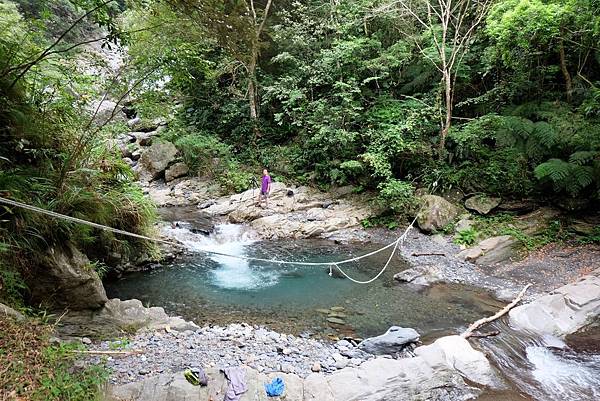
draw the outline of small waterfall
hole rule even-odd
[[[536,400],[541,401],[595,401],[600,399],[600,355],[588,353],[577,353],[572,350],[560,339],[550,336],[540,337],[534,334],[513,330],[504,320],[490,324],[496,330],[501,331],[498,336],[480,340],[480,344],[490,358],[507,378],[512,382],[524,393],[528,394]]]
[[[247,256],[248,247],[257,241],[257,235],[245,226],[232,224],[216,225],[213,233],[207,236],[200,234],[196,234],[187,229],[183,224],[181,228],[168,228],[164,230],[165,234],[176,238],[186,245],[190,250],[205,251],[213,251],[238,256]],[[246,260],[218,255],[212,255],[208,257],[217,265],[211,271],[212,285],[225,289],[251,290],[271,286],[277,283],[278,275]]]

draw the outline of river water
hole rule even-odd
[[[387,271],[376,281],[367,285],[354,284],[348,280],[330,277],[325,267],[283,265],[274,263],[254,262],[221,256],[209,256],[200,252],[194,252],[177,263],[147,272],[132,273],[115,282],[106,283],[107,295],[123,299],[136,298],[148,306],[161,305],[170,313],[183,316],[200,324],[222,324],[242,322],[265,326],[284,332],[334,338],[346,336],[363,337],[381,334],[392,325],[415,328],[422,334],[425,342],[445,334],[456,334],[473,321],[496,312],[503,305],[476,288],[460,285],[437,285],[426,289],[394,284],[392,275],[408,267],[401,259],[395,258]],[[504,320],[490,324],[485,330],[498,330],[501,335],[472,341],[483,350],[507,382],[506,389],[483,392],[481,401],[508,401],[525,400],[548,401],[600,401],[600,347],[597,343],[597,336],[586,342],[587,347],[572,347],[558,338],[537,336],[512,329]],[[166,233],[179,239],[192,251],[215,251],[232,255],[310,262],[327,262],[345,259],[369,252],[380,246],[374,245],[341,245],[319,240],[259,241],[252,232],[239,225],[220,225],[208,236],[190,231],[184,223],[180,228],[168,229]],[[345,272],[362,281],[375,276],[390,254],[385,252],[345,266]],[[573,336],[571,342],[578,345],[578,336]]]
[[[297,334],[311,332],[320,335],[349,335],[361,337],[380,334],[392,325],[415,328],[422,333],[444,333],[453,332],[502,306],[485,293],[471,287],[455,285],[442,285],[420,290],[403,285],[394,285],[393,274],[406,268],[406,264],[396,257],[382,277],[369,285],[359,285],[345,279],[330,277],[328,267],[293,266],[270,263],[259,263],[219,256],[209,257],[202,253],[194,253],[176,264],[152,271],[129,274],[120,280],[106,285],[109,296],[123,299],[138,298],[145,304],[163,306],[168,312],[181,315],[196,322],[221,324],[243,321]],[[372,251],[379,245],[359,246],[340,245],[324,240],[258,241],[243,225],[219,225],[210,236],[196,234],[185,228],[168,229],[167,234],[178,238],[191,250],[210,250],[233,255],[297,261],[324,262],[345,259]],[[344,265],[345,271],[361,281],[374,276],[385,263],[390,251],[385,251],[356,263]],[[344,324],[327,322],[330,317],[340,319]],[[333,308],[345,310],[327,313],[325,309]]]

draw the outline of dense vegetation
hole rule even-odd
[[[90,76],[81,73],[81,65],[75,62],[77,48],[67,51],[102,26],[110,31],[112,22],[108,14],[120,11],[100,7],[93,17],[74,24],[79,16],[99,6],[103,2],[26,2],[16,3],[1,1],[0,9],[0,195],[46,209],[137,232],[150,230],[155,211],[134,183],[132,171],[107,144],[107,128],[94,122],[89,101],[101,97],[104,88],[93,83]],[[0,301],[19,303],[25,289],[21,277],[35,266],[36,256],[51,245],[69,240],[74,242],[80,249],[103,249],[105,254],[116,249],[122,252],[132,252],[147,245],[128,242],[87,227],[2,205],[0,209]],[[69,32],[59,43],[55,38],[64,32]]]
[[[130,36],[130,58],[137,71],[152,69],[154,78],[166,81],[165,87],[140,95],[141,111],[151,115],[153,109],[169,110],[172,120],[170,135],[196,170],[215,154],[225,162],[217,174],[236,171],[239,164],[252,167],[267,166],[279,176],[319,185],[355,184],[360,188],[376,188],[390,205],[401,206],[410,199],[415,188],[437,180],[445,188],[458,187],[466,193],[483,192],[511,198],[535,197],[561,199],[563,205],[588,206],[600,196],[600,41],[600,3],[596,0],[535,0],[457,1],[451,2],[358,0],[348,1],[178,1],[147,1],[130,8],[123,16],[123,25],[147,30]]]
[[[0,380],[0,399],[8,400],[55,401],[89,401],[100,400],[97,389],[108,378],[108,372],[100,366],[82,367],[73,368],[73,364],[76,353],[83,345],[74,343],[63,343],[57,344],[50,341],[52,335],[51,326],[30,321],[26,322],[17,322],[5,316],[0,321]]]
[[[122,124],[95,121],[93,101],[105,97],[130,101],[143,119],[164,118],[170,124],[161,139],[174,142],[192,171],[213,176],[228,189],[243,190],[258,167],[267,166],[278,178],[321,186],[353,184],[357,190],[376,190],[391,210],[401,211],[414,202],[415,189],[437,183],[443,189],[458,188],[465,193],[483,192],[508,198],[536,198],[555,202],[566,208],[594,207],[600,198],[600,7],[598,0],[518,0],[398,1],[364,0],[340,1],[238,0],[216,1],[175,0],[119,1],[80,0],[0,1],[0,195],[138,233],[151,229],[153,210],[135,184],[132,169],[119,158],[110,144],[111,137],[128,129]],[[0,238],[2,298],[18,298],[23,289],[18,277],[28,270],[29,252],[41,252],[50,244],[70,239],[83,249],[130,252],[142,246],[79,226],[4,206],[1,212]],[[128,61],[118,76],[99,80],[81,71],[81,42],[103,46],[126,45]]]

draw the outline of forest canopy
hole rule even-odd
[[[352,184],[364,189],[377,188],[388,203],[400,207],[417,187],[438,180],[444,188],[457,187],[466,192],[486,192],[510,198],[543,197],[598,199],[600,187],[599,74],[600,4],[597,0],[397,1],[364,0],[340,1],[214,1],[144,1],[123,13],[123,25],[151,29],[129,37],[131,62],[143,68],[156,67],[156,79],[168,77],[166,88],[142,95],[146,105],[165,103],[175,110],[171,134],[197,169],[203,156],[218,154],[228,161],[218,174],[229,174],[239,166],[266,166],[285,178],[324,186]],[[236,177],[242,187],[244,177]]]

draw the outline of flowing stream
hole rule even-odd
[[[412,327],[423,333],[452,333],[471,322],[503,306],[483,292],[471,287],[455,285],[440,285],[418,291],[406,285],[394,285],[393,274],[406,268],[406,264],[397,257],[382,278],[368,285],[357,285],[345,279],[330,277],[328,268],[316,266],[293,266],[274,263],[257,263],[239,259],[193,252],[189,256],[173,265],[152,271],[128,274],[121,280],[106,285],[109,296],[123,299],[137,298],[146,304],[163,306],[168,312],[178,314],[197,322],[223,324],[243,321],[255,324],[263,324],[275,329],[293,333],[311,332],[320,335],[349,335],[361,337],[380,334],[392,325]],[[260,241],[241,225],[218,225],[214,232],[208,236],[192,232],[187,226],[167,230],[169,234],[184,242],[190,250],[210,250],[233,255],[301,261],[321,262],[341,260],[374,250],[381,245],[355,246],[340,245],[323,240]],[[389,250],[343,267],[346,272],[361,280],[370,278],[378,272],[389,256]]]
[[[125,299],[137,298],[146,304],[163,306],[169,313],[181,315],[200,324],[224,324],[243,321],[290,333],[334,337],[352,336],[363,337],[380,334],[392,325],[413,327],[423,334],[424,341],[450,333],[456,333],[473,321],[495,312],[503,305],[476,288],[459,285],[438,285],[423,289],[393,284],[393,274],[407,267],[400,258],[396,258],[382,277],[369,285],[357,285],[345,279],[330,277],[326,267],[280,265],[275,263],[259,263],[222,256],[210,256],[196,251],[209,250],[233,255],[299,261],[321,262],[341,260],[375,250],[377,245],[349,246],[318,240],[261,241],[241,225],[219,225],[211,235],[196,234],[183,222],[181,227],[168,229],[168,234],[179,239],[192,251],[189,256],[172,265],[146,272],[133,273],[106,285],[109,296]],[[478,340],[479,345],[506,380],[508,390],[485,392],[480,400],[592,401],[600,399],[600,346],[576,351],[560,339],[533,335],[514,330],[503,320],[491,324],[485,330],[498,330],[500,335]],[[345,271],[358,279],[364,280],[375,275],[387,260],[389,253],[385,251],[377,255],[345,266]]]
[[[527,394],[533,399],[539,401],[589,401],[600,400],[600,344],[596,343],[594,348],[579,351],[573,348],[566,342],[558,338],[550,336],[540,336],[530,333],[515,330],[508,325],[506,321],[502,320],[489,325],[485,330],[498,330],[501,334],[495,337],[480,340],[480,345],[493,363],[512,384],[521,392]],[[577,335],[572,338],[577,340]]]

